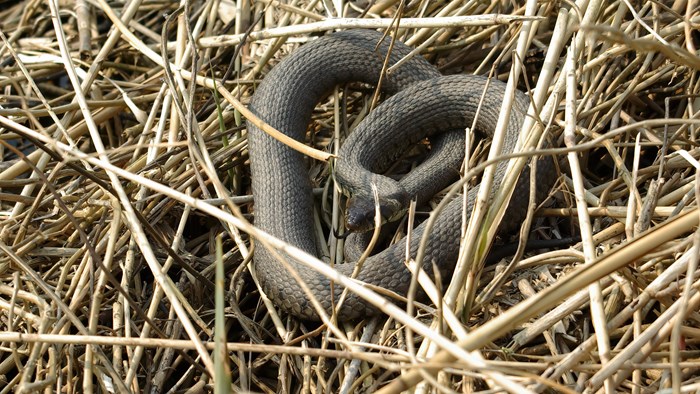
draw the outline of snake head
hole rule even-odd
[[[353,232],[360,232],[369,231],[375,228],[375,202],[373,196],[360,194],[349,198],[345,213],[346,228]],[[402,216],[406,209],[408,199],[405,194],[394,197],[380,197],[378,203],[379,211],[381,218],[381,223],[384,223],[396,220]]]

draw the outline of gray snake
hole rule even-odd
[[[350,136],[341,150],[337,160],[336,179],[351,184],[375,182],[384,200],[406,200],[405,192],[397,182],[376,174],[398,152],[430,135],[471,126],[475,112],[481,100],[481,108],[476,124],[482,135],[490,136],[495,128],[503,98],[505,83],[479,76],[465,75],[441,76],[435,67],[421,57],[414,57],[382,80],[382,91],[392,95],[367,116]],[[299,48],[272,69],[257,88],[249,104],[250,110],[271,126],[302,142],[314,108],[318,101],[336,85],[349,82],[377,83],[389,44],[387,38],[374,50],[382,34],[366,30],[352,30],[327,35]],[[312,190],[306,161],[302,155],[274,139],[249,122],[248,137],[255,219],[257,227],[312,255],[318,255],[314,235]],[[264,246],[255,250],[254,263],[264,291],[278,307],[301,318],[318,319],[316,312],[302,289],[279,261]],[[437,266],[444,278],[450,276],[458,255],[463,206],[461,199],[455,199],[438,217],[428,242],[423,267],[429,273]],[[405,242],[400,242],[369,258],[356,279],[405,295],[412,276],[405,266]],[[336,284],[332,295],[329,279],[282,254],[308,286],[326,311],[330,311],[344,288]],[[522,175],[500,230],[517,227],[526,214],[528,203],[528,181]],[[513,102],[513,108],[503,148],[504,153],[513,152],[528,104],[526,96],[519,91]],[[338,313],[339,319],[350,319],[377,313],[374,308],[356,295],[350,293]],[[410,48],[397,41],[388,59],[392,65],[410,52]],[[415,257],[424,226],[414,229],[410,243],[410,254]],[[502,182],[507,162],[497,165],[493,189]],[[349,276],[355,267],[354,263],[336,264],[337,271]],[[538,176],[543,172],[545,180],[551,181],[552,172],[538,165]],[[469,192],[467,212],[471,212],[476,194]],[[353,197],[367,196],[360,186],[355,186]],[[538,198],[542,198],[550,188],[542,187],[537,190]],[[488,84],[487,91],[482,100],[482,92]]]

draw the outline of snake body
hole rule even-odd
[[[382,91],[393,95],[369,114],[352,134],[338,156],[336,176],[355,197],[366,196],[370,181],[376,183],[383,199],[405,199],[406,188],[387,178],[377,175],[397,153],[428,135],[471,126],[475,111],[482,102],[476,128],[488,136],[493,132],[503,99],[505,84],[496,80],[487,82],[485,77],[462,75],[444,77],[422,57],[414,57],[382,80]],[[364,30],[352,30],[327,35],[299,48],[272,69],[255,91],[249,106],[254,113],[273,127],[298,140],[303,141],[312,112],[318,101],[336,85],[349,82],[377,83],[389,45],[386,39],[375,49],[381,37],[380,33]],[[248,136],[256,226],[296,247],[313,255],[318,255],[314,232],[312,191],[306,162],[301,154],[284,145],[249,122]],[[317,313],[299,285],[268,249],[260,247],[255,250],[254,261],[257,273],[265,292],[278,307],[301,318],[318,319]],[[429,240],[423,265],[428,273],[435,264],[445,278],[450,275],[458,255],[463,206],[461,199],[455,199],[438,217]],[[356,279],[405,295],[412,276],[404,265],[405,244],[401,242],[369,258]],[[330,311],[343,289],[339,284],[332,287],[328,279],[296,262],[290,257],[280,254],[296,271],[326,311]],[[510,152],[514,149],[528,104],[527,98],[520,91],[515,98],[503,151]],[[513,228],[521,222],[527,210],[528,201],[527,182],[520,181],[501,228]],[[376,310],[354,294],[349,294],[338,314],[341,320],[376,314]],[[391,52],[388,63],[393,64],[410,52],[410,48],[397,42]],[[413,231],[409,252],[414,258],[424,229],[422,224]],[[501,184],[506,166],[505,162],[498,165],[494,179],[494,190]],[[354,262],[335,265],[342,274],[351,275],[355,266]],[[471,212],[476,193],[469,192],[467,212]],[[537,191],[541,196],[549,189]],[[483,101],[482,94],[488,82]]]

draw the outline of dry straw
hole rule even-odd
[[[206,389],[264,392],[437,392],[493,390],[499,392],[694,392],[700,390],[698,247],[698,127],[699,118],[697,36],[700,9],[695,1],[655,2],[584,0],[566,2],[402,1],[310,1],[242,0],[170,3],[131,1],[119,10],[106,1],[36,2],[7,1],[0,8],[0,331],[0,392],[128,392]],[[425,56],[447,73],[488,73],[529,94],[532,102],[518,153],[511,156],[509,176],[493,201],[486,201],[493,164],[510,106],[505,99],[492,151],[480,144],[469,156],[464,178],[446,192],[450,196],[483,182],[482,201],[465,227],[460,259],[450,283],[432,283],[424,273],[417,278],[433,305],[393,303],[377,290],[340,276],[328,264],[254,228],[245,119],[308,156],[320,203],[315,215],[323,255],[342,260],[342,243],[322,230],[341,223],[342,201],[327,174],[339,143],[368,110],[360,92],[335,91],[314,113],[312,145],[290,141],[247,111],[246,104],[264,73],[298,45],[330,30],[353,28],[388,29],[400,20],[399,38],[417,49],[410,56]],[[261,291],[252,262],[253,238],[330,277],[378,307],[384,315],[357,322],[337,322],[333,316],[322,316],[325,324],[302,322],[280,313]],[[557,157],[561,178],[545,205],[533,208],[520,237],[495,233],[520,170],[539,154]],[[560,250],[525,252],[485,265],[489,252],[524,239],[555,239],[578,235],[582,240]],[[408,221],[424,219],[421,212],[442,207],[439,195],[431,207],[419,207]],[[420,148],[402,158],[399,169],[414,161]],[[394,239],[399,242],[406,228],[403,224]],[[216,254],[220,236],[224,254]]]

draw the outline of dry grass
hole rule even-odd
[[[509,193],[505,191],[470,224],[466,251],[443,301],[456,307],[414,317],[388,306],[389,317],[324,326],[279,315],[251,281],[249,235],[264,237],[275,247],[287,246],[253,229],[245,127],[246,104],[255,84],[284,55],[315,34],[339,28],[390,26],[400,1],[377,0],[363,19],[356,19],[367,1],[260,1],[198,2],[175,14],[176,4],[134,1],[123,10],[105,2],[0,1],[0,329],[0,392],[169,391],[227,389],[260,392],[396,392],[416,385],[422,391],[695,392],[700,390],[700,333],[698,173],[698,55],[700,10],[694,1],[656,2],[605,1],[541,2],[412,1],[403,13],[404,39],[446,72],[492,72],[530,92],[533,104],[526,147],[535,147],[542,135],[554,144],[563,175],[547,204],[534,216],[530,237],[557,238],[580,233],[583,242],[569,249],[524,256],[506,270],[503,264],[478,268],[484,245],[495,239],[492,223]],[[335,102],[332,97],[314,115],[317,132],[312,172],[320,188],[329,186],[327,163]],[[319,224],[337,220],[337,196],[319,209]],[[333,272],[315,257],[296,253],[311,268]],[[534,154],[530,152],[513,161],[516,171]],[[329,19],[343,3],[343,19]],[[372,299],[375,292],[354,286]]]

